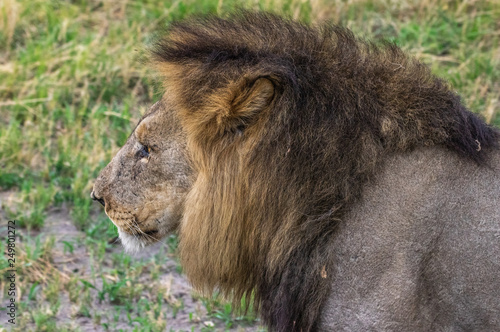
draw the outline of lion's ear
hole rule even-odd
[[[245,82],[235,89],[231,103],[232,112],[234,116],[243,117],[250,117],[254,114],[263,110],[269,105],[274,95],[274,83],[268,78],[261,77],[251,82]]]
[[[227,87],[227,93],[222,96],[226,98],[223,109],[219,109],[219,113],[217,116],[217,123],[224,132],[231,132],[240,131],[250,124],[258,114],[268,108],[272,101],[275,93],[275,85],[270,77],[259,77],[255,79],[245,78],[238,82],[231,84]]]

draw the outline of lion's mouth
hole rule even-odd
[[[159,231],[156,229],[141,229],[140,224],[132,213],[128,212],[119,212],[109,209],[106,213],[112,222],[123,232],[133,236],[138,237],[144,238],[150,240],[157,240],[154,235],[158,235]]]
[[[143,230],[136,224],[132,227],[120,227],[122,230],[130,235],[141,238],[147,240],[151,240],[156,241],[159,239],[155,236],[159,234],[159,231],[154,229],[152,230]]]
[[[137,234],[138,235],[150,237],[153,237],[159,233],[158,230],[150,230],[146,231],[142,231]]]

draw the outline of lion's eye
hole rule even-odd
[[[136,155],[138,158],[139,159],[148,158],[150,154],[151,150],[151,148],[149,146],[141,145],[141,148],[137,151]]]

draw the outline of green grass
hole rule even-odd
[[[328,20],[348,26],[359,35],[369,39],[393,41],[431,67],[434,73],[448,80],[471,110],[482,115],[489,123],[500,125],[500,0],[474,1],[405,0],[396,2],[377,0],[342,1],[262,0],[241,1],[231,0],[174,1],[146,0],[110,1],[88,0],[2,0],[0,4],[0,190],[12,193],[14,198],[2,205],[0,234],[6,234],[6,218],[16,219],[22,238],[18,237],[17,257],[19,272],[18,285],[22,294],[16,331],[27,329],[46,331],[78,331],[79,327],[61,316],[89,319],[94,325],[106,330],[162,331],[170,328],[173,317],[186,308],[185,303],[166,288],[162,275],[181,270],[177,262],[171,270],[165,269],[177,244],[175,237],[168,238],[160,253],[148,259],[136,259],[120,252],[109,243],[118,234],[100,208],[91,202],[89,195],[94,179],[126,140],[137,120],[161,93],[148,67],[144,65],[144,48],[152,39],[156,31],[170,21],[199,13],[225,13],[239,6],[276,11],[312,23]],[[193,309],[189,313],[193,330],[215,330],[207,321],[217,322],[220,330],[258,324],[251,312],[243,315],[234,312],[230,305],[218,299],[202,299],[201,304],[208,313],[202,317]],[[48,224],[58,213],[69,219],[81,233],[72,239],[61,237]],[[5,270],[7,261],[1,256],[0,269]]]

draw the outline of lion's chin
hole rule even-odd
[[[119,237],[124,248],[127,253],[137,253],[141,251],[144,247],[152,243],[152,241],[149,241],[145,239],[135,235],[132,235],[123,231],[118,228],[118,231]]]

